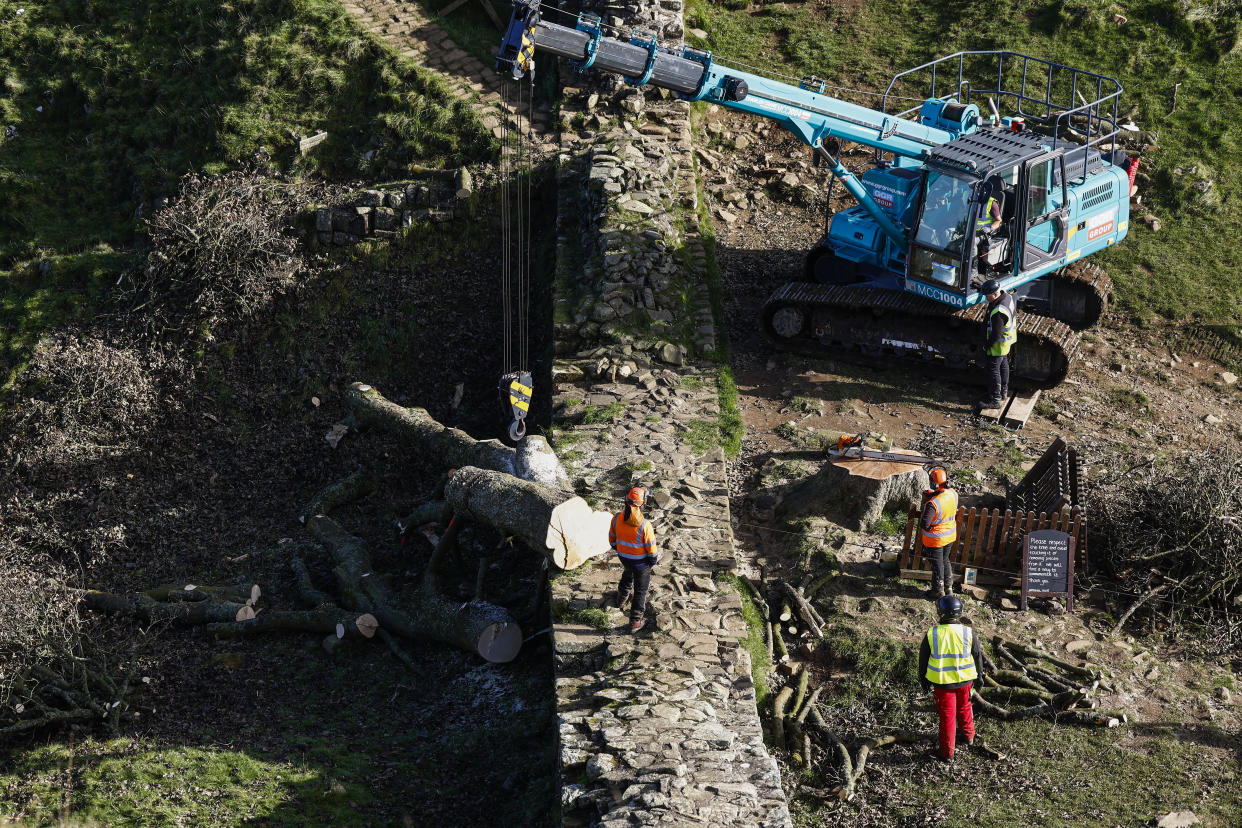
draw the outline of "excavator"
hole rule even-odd
[[[704,101],[773,120],[817,153],[858,204],[833,214],[824,235],[805,258],[804,279],[778,287],[759,314],[765,335],[778,349],[885,365],[898,361],[965,382],[982,381],[982,372],[965,370],[984,355],[986,298],[978,288],[992,278],[1019,300],[1018,341],[1011,353],[1011,381],[1016,387],[1051,388],[1065,379],[1078,346],[1078,332],[1099,320],[1109,298],[1110,280],[1085,258],[1125,239],[1138,162],[1116,148],[1121,83],[1107,76],[1008,51],[957,52],[894,75],[875,110],[828,95],[826,81],[808,76],[795,85],[726,66],[703,49],[660,47],[654,34],[632,30],[629,39],[607,36],[599,18],[584,12],[571,27],[542,20],[538,0],[516,0],[496,68],[518,80],[532,71],[535,52],[567,58],[574,68],[617,74],[632,86],[665,89],[688,101]],[[872,148],[874,161],[860,176],[840,159],[847,143]]]

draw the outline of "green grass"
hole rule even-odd
[[[906,527],[908,516],[908,507],[899,506],[886,509],[881,516],[871,528],[872,533],[889,537],[899,537],[903,535]]]
[[[596,608],[584,608],[576,610],[569,610],[556,615],[556,621],[563,623],[576,623],[586,625],[600,631],[608,631],[612,626],[608,611]]]
[[[1115,411],[1131,415],[1136,415],[1146,411],[1151,402],[1149,395],[1142,391],[1118,387],[1107,390],[1106,399],[1107,405]]]
[[[0,7],[0,121],[18,134],[0,143],[0,268],[47,251],[61,252],[133,238],[135,208],[171,194],[182,173],[201,168],[218,169],[247,160],[262,146],[283,168],[349,176],[383,171],[385,163],[466,155],[480,159],[491,151],[491,140],[463,105],[454,101],[440,82],[390,53],[361,31],[333,0],[239,0],[215,5],[179,0],[154,5],[102,0],[87,5],[69,0],[33,0],[16,16],[16,4],[7,0]],[[327,130],[330,138],[304,158],[298,154],[297,139]],[[362,157],[368,149],[379,150],[370,161]]]
[[[682,433],[689,443],[692,451],[696,456],[701,455],[713,448],[720,445],[721,433],[718,421],[703,419],[695,419],[688,422]]]
[[[829,699],[829,704],[840,705],[862,702],[875,709],[880,707],[900,711],[907,707],[910,693],[918,690],[918,643],[866,635],[856,626],[837,618],[828,618],[828,627],[824,631],[825,645],[834,663],[834,673],[842,674]]]
[[[1170,728],[1156,740],[1135,747],[1125,728],[1103,730],[1078,727],[1053,727],[1043,720],[1006,723],[987,718],[980,720],[979,736],[1022,762],[1024,774],[1039,780],[1038,784],[1005,784],[1002,797],[992,785],[958,785],[951,797],[940,796],[919,777],[903,775],[893,777],[897,796],[942,809],[941,825],[975,824],[998,828],[1073,828],[1084,825],[1150,825],[1152,816],[1190,809],[1206,824],[1237,825],[1242,809],[1242,787],[1235,782],[1204,785],[1203,780],[1219,780],[1227,771],[1236,779],[1238,762],[1221,760],[1218,755],[1206,755],[1195,741],[1215,739],[1200,728]],[[1195,769],[1195,773],[1170,772],[1170,768]]]
[[[604,406],[588,406],[583,412],[580,419],[580,424],[587,425],[606,424],[611,423],[620,418],[626,408],[623,402],[616,401]]]
[[[351,816],[351,802],[371,800],[362,780],[345,784],[331,779],[333,769],[297,762],[265,761],[242,751],[181,746],[147,749],[131,738],[100,742],[88,741],[75,748],[59,742],[19,754],[12,771],[0,776],[0,808],[12,814],[22,811],[32,814],[57,814],[81,822],[109,825],[240,824],[251,818],[270,818],[281,807],[301,797],[299,790],[318,794],[304,797],[306,818],[324,824],[360,825]],[[64,783],[70,767],[74,784],[68,793]]]
[[[1007,478],[1012,484],[1018,482],[1025,473],[1022,469],[1022,465],[1027,459],[1022,450],[1015,445],[1005,445],[1001,447],[999,460],[990,468],[995,476]]]
[[[755,600],[750,590],[742,585],[738,576],[731,574],[722,574],[717,577],[717,582],[729,584],[741,597],[743,617],[747,626],[747,636],[742,645],[749,655],[751,662],[751,676],[755,687],[757,708],[762,709],[769,695],[767,677],[772,668],[771,659],[766,647],[765,623],[755,604]]]
[[[789,401],[789,408],[796,412],[810,414],[820,414],[822,411],[822,401],[817,399],[800,395],[796,395]]]
[[[1019,0],[929,4],[915,0],[883,0],[853,4],[806,3],[753,6],[742,12],[708,0],[688,0],[686,26],[708,32],[706,44],[691,37],[692,45],[710,47],[721,64],[744,63],[797,77],[813,73],[836,85],[882,92],[893,73],[957,50],[1008,49],[1117,77],[1125,88],[1120,111],[1136,107],[1134,118],[1142,129],[1158,133],[1157,148],[1142,158],[1143,205],[1136,205],[1128,238],[1122,244],[1093,258],[1113,276],[1120,311],[1134,319],[1198,320],[1224,326],[1226,336],[1237,340],[1235,327],[1242,319],[1242,266],[1234,242],[1242,233],[1238,194],[1242,186],[1242,22],[1240,0],[1134,0],[1119,6],[1099,0],[1033,4]],[[1154,234],[1140,219],[1149,208],[1160,218],[1164,229]],[[1206,180],[1213,182],[1206,199],[1191,185]],[[1119,28],[1113,21],[1114,9],[1122,9],[1129,22]],[[875,106],[875,98],[853,95],[854,101]],[[1180,83],[1174,109],[1173,86]]]
[[[353,178],[389,175],[411,162],[448,164],[491,156],[493,140],[463,103],[454,101],[442,83],[365,34],[334,0],[237,0],[213,5],[181,0],[156,4],[101,0],[87,4],[71,0],[0,1],[0,367],[7,373],[23,363],[39,333],[55,324],[90,315],[134,255],[125,250],[142,240],[141,216],[174,192],[181,176],[195,170],[219,171],[250,160],[262,148],[274,166],[290,174]],[[298,139],[326,130],[330,137],[304,157],[298,152]],[[25,264],[46,260],[45,273]]]

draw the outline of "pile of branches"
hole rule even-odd
[[[294,217],[307,198],[304,186],[282,182],[268,176],[257,165],[220,175],[188,174],[181,182],[179,194],[166,206],[152,214],[146,222],[151,245],[145,264],[133,273],[126,286],[134,319],[152,333],[179,337],[251,319],[278,296],[294,288],[307,267],[298,245]]]
[[[799,793],[827,800],[852,801],[871,754],[876,750],[899,743],[936,742],[937,732],[911,729],[889,729],[884,735],[865,739],[851,751],[816,704],[827,685],[816,686],[811,663],[823,638],[824,622],[811,600],[835,575],[817,577],[808,574],[798,585],[775,579],[756,583],[744,578],[740,580],[766,624],[768,650],[775,673],[785,681],[764,713],[767,741],[800,769],[829,771],[836,786],[827,789],[803,785]],[[1130,720],[1126,712],[1101,709],[1095,695],[1098,690],[1112,691],[1101,668],[1092,665],[1080,666],[1058,658],[1040,648],[993,637],[991,654],[984,648],[983,680],[971,690],[976,712],[1008,722],[1038,717],[1056,722],[1113,728]],[[1007,758],[977,737],[973,749],[996,761]]]
[[[989,715],[1008,722],[1037,716],[1058,722],[1107,727],[1116,727],[1130,720],[1125,711],[1101,709],[1094,695],[1099,688],[1110,692],[1114,689],[1106,684],[1103,671],[1094,665],[1079,666],[1058,658],[1039,648],[994,636],[991,649],[999,663],[984,649],[984,678],[972,691],[973,706]],[[1022,707],[1004,707],[1016,704]]]
[[[1093,500],[1091,526],[1093,559],[1101,564],[1124,596],[1116,609],[1121,615],[1113,632],[1129,621],[1174,628],[1189,621],[1203,631],[1209,653],[1222,654],[1242,645],[1242,450],[1231,446],[1216,450],[1210,460],[1196,454],[1114,472],[1099,483]]]

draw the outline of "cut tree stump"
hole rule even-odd
[[[777,514],[788,519],[810,513],[821,514],[833,521],[855,531],[867,531],[878,521],[886,509],[892,507],[906,507],[912,502],[919,502],[923,492],[930,487],[929,475],[921,464],[863,459],[859,460],[832,460],[824,464],[816,475],[803,482],[784,495],[776,507]],[[891,452],[919,456],[914,452],[890,448]]]

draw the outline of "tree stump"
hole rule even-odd
[[[831,460],[823,465],[817,474],[797,485],[782,497],[776,508],[777,514],[788,519],[811,513],[819,514],[854,531],[867,531],[878,521],[886,509],[892,507],[906,508],[911,502],[919,502],[923,491],[931,487],[927,471],[919,464],[863,459],[859,460]],[[900,449],[889,449],[893,453],[917,455],[913,452]]]

